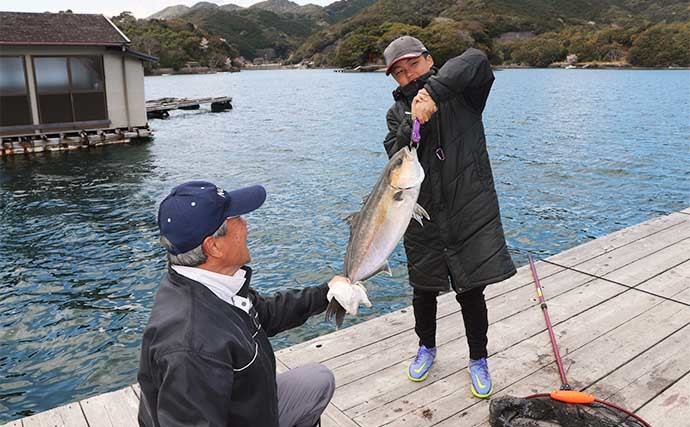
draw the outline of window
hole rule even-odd
[[[76,121],[84,121],[106,119],[107,117],[104,92],[104,84],[101,57],[69,57],[71,79],[72,83],[72,97],[74,108],[74,112]]]
[[[32,125],[32,120],[31,110],[27,87],[24,57],[0,57],[0,127],[11,126]]]
[[[102,63],[102,58],[95,56],[75,56],[73,57],[34,57],[34,65],[41,123],[64,123],[103,120],[107,119],[107,114]]]

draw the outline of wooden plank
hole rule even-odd
[[[80,404],[90,427],[130,427],[138,424],[137,417],[139,400],[130,386],[124,389],[104,394],[81,401]]]
[[[666,247],[638,260],[624,268],[612,271],[604,276],[606,279],[630,286],[636,286],[677,266],[678,265],[690,260],[690,238],[686,238],[670,246]]]
[[[290,370],[291,369],[276,356],[275,360],[276,362],[276,373],[278,374],[286,372]]]
[[[688,304],[690,304],[690,296],[687,291],[690,287],[690,261],[685,262],[666,271],[664,273],[646,281],[639,285],[638,289],[647,291]]]
[[[601,399],[615,403],[629,410],[635,410],[645,405],[652,397],[661,393],[690,371],[690,360],[687,356],[687,348],[690,348],[690,325],[685,325],[671,335],[617,369],[603,379],[590,386],[585,390]],[[686,414],[690,417],[690,408]]]
[[[64,426],[87,427],[88,425],[84,415],[79,404],[75,402],[43,412],[31,416],[24,419],[23,422],[24,427],[53,427]]]
[[[690,417],[690,372],[687,372],[681,379],[642,408],[637,414],[656,427],[677,427],[687,425]]]
[[[400,409],[409,408],[409,404],[400,404],[405,400],[417,402],[427,402],[457,389],[457,385],[445,382],[446,377],[458,372],[462,372],[462,379],[467,380],[465,370],[467,366],[468,352],[466,341],[462,338],[439,347],[437,359],[428,379],[422,383],[414,383],[408,380],[405,374],[409,359],[363,379],[341,387],[334,397],[334,403],[357,422],[362,423],[358,417],[392,402],[399,404],[382,411],[401,416]],[[536,334],[543,332],[545,328],[540,309],[536,300],[529,309],[521,311],[489,327],[489,354],[499,353]],[[587,308],[618,294],[623,288],[619,286],[601,281],[595,281],[550,299],[550,314],[555,325]],[[424,389],[438,380],[442,390]],[[568,287],[567,283],[556,281],[552,288],[556,286]],[[596,287],[596,291],[589,290]]]
[[[359,425],[352,420],[346,415],[331,403],[330,403],[322,415],[321,420],[321,427],[359,427]]]
[[[131,386],[132,390],[137,398],[140,399],[141,392],[140,387],[138,383],[136,383]]]
[[[689,207],[685,209],[679,212],[681,212],[681,213],[690,215],[690,207]]]
[[[653,219],[645,222],[610,234],[562,252],[551,257],[547,258],[548,261],[566,267],[573,267],[591,259],[623,247],[643,238],[653,237],[656,234],[679,225],[689,220],[688,216],[678,213],[673,214]]]
[[[620,368],[656,342],[690,322],[690,311],[676,303],[662,300],[636,291],[627,291],[619,297],[569,320],[556,329],[561,332],[559,343],[564,356],[564,364],[568,372],[568,380],[575,389],[581,389],[594,382],[606,383],[606,376]],[[493,398],[505,395],[524,396],[540,392],[547,392],[558,388],[559,377],[546,333],[542,333],[490,358],[496,391]],[[441,425],[457,425],[461,419],[463,426],[483,425],[488,419],[488,406],[479,407],[467,390],[469,379],[465,372],[458,372],[446,380],[459,390],[439,398],[388,424],[394,426],[410,425],[426,426],[445,421]],[[646,396],[651,399],[658,390],[646,390]],[[417,396],[408,396],[410,401],[416,401]],[[660,325],[650,330],[649,324]],[[427,389],[428,394],[437,394]],[[649,331],[643,335],[639,331]]]
[[[619,248],[613,249],[605,254],[577,264],[573,268],[586,273],[597,276],[603,276],[640,259],[648,256],[667,247],[675,244],[690,237],[690,217],[689,220],[676,225],[672,226],[650,236],[644,237]]]
[[[318,362],[322,363],[334,358],[352,353],[358,350],[399,334],[409,335],[414,327],[413,313],[411,307],[407,307],[366,322],[325,335],[281,350],[276,352],[276,356],[289,367],[294,367],[311,362]],[[527,266],[519,269],[516,275],[502,282],[489,286],[486,292],[487,300],[521,287],[531,283],[531,275]],[[437,315],[438,319],[459,312],[459,306],[454,298],[454,293],[450,292],[439,297],[439,302]],[[561,267],[546,263],[537,263],[540,273],[540,277],[548,277],[564,269]]]
[[[79,404],[75,402],[69,404],[30,416],[24,419],[23,422],[24,427],[53,427],[64,426],[87,427],[88,425],[84,415]]]
[[[22,419],[18,419],[18,420],[11,421],[8,423],[1,425],[0,426],[1,427],[22,427]]]

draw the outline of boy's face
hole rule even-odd
[[[421,55],[415,58],[410,58],[401,60],[396,63],[391,70],[391,74],[400,86],[405,86],[429,71],[432,67],[434,63],[431,55]]]

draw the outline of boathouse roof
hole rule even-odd
[[[0,45],[58,45],[81,46],[124,46],[131,42],[109,19],[102,15],[92,14],[58,13],[47,13],[0,12]]]

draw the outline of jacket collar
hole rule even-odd
[[[182,267],[169,265],[168,270],[170,276],[175,277],[179,280],[190,282],[205,287],[222,300],[243,310],[248,313],[252,306],[251,301],[248,299],[252,270],[249,266],[244,266],[240,268],[242,274],[236,274],[232,277],[228,276],[223,277],[216,273],[212,273],[191,267]],[[238,280],[234,277],[240,278],[243,282],[239,288],[233,286]]]
[[[252,269],[248,266],[244,266],[240,268],[245,271],[245,281],[243,285],[237,293],[237,295],[246,298],[248,294],[248,291],[250,284],[252,273]]]

